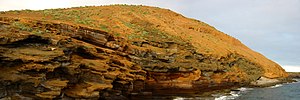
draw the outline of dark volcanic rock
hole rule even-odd
[[[110,6],[45,10],[35,11],[12,11],[0,13],[0,98],[9,99],[104,99],[112,100],[117,99],[129,99],[135,96],[148,96],[155,95],[161,91],[178,92],[182,93],[201,92],[233,87],[251,83],[261,77],[265,77],[269,79],[279,78],[283,78],[287,76],[286,72],[277,64],[248,48],[235,39],[202,22],[187,18],[168,10],[150,7],[138,6],[125,6]]]

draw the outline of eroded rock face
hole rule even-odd
[[[264,77],[260,77],[259,79],[253,82],[251,82],[251,85],[257,86],[261,86],[265,85],[268,86],[268,84],[273,84],[281,82],[277,79],[271,79]]]
[[[6,14],[0,14],[0,98],[47,99],[124,99],[136,95],[151,95],[153,91],[163,89],[181,89],[201,92],[202,90],[209,91],[209,89],[219,89],[223,87],[237,86],[250,83],[262,77],[271,78],[285,77],[287,75],[283,69],[275,63],[252,51],[234,39],[219,32],[203,23],[199,26],[199,22],[185,18],[173,13],[169,16],[175,16],[180,17],[180,23],[172,21],[166,21],[162,22],[155,20],[156,24],[142,18],[144,15],[136,18],[139,14],[132,16],[122,15],[124,18],[133,19],[128,21],[114,22],[117,26],[108,32],[104,31],[109,29],[100,23],[101,28],[91,25],[76,24],[69,21],[51,20],[46,20],[30,17],[17,17],[13,14]],[[48,13],[54,12],[43,11],[41,16],[51,17]],[[126,26],[127,27],[119,27],[120,22]],[[191,27],[189,23],[198,23]],[[75,12],[65,12],[69,14],[76,13],[77,9]],[[136,33],[128,34],[132,31],[141,33]],[[189,33],[190,37],[188,38],[185,32]],[[258,56],[258,61],[253,55]],[[171,13],[168,11],[162,11],[165,13]],[[125,39],[122,35],[129,37]],[[95,23],[99,20],[94,19]],[[124,32],[119,34],[116,32]],[[73,17],[68,15],[64,16]]]
[[[0,87],[1,97],[13,96],[16,94],[25,95],[31,98],[49,99],[60,98],[94,98],[96,99],[101,97],[100,91],[105,92],[111,91],[119,87],[116,85],[123,86],[123,90],[129,90],[127,91],[121,91],[120,94],[127,94],[125,93],[132,90],[128,89],[132,86],[132,82],[139,80],[143,81],[145,78],[146,72],[138,65],[130,61],[126,53],[121,53],[121,45],[114,42],[114,38],[111,37],[104,32],[87,28],[79,28],[75,30],[71,30],[68,32],[79,32],[69,36],[71,33],[60,34],[58,35],[52,32],[62,31],[61,29],[54,27],[56,24],[43,22],[40,26],[43,26],[51,30],[47,33],[40,35],[33,34],[25,31],[15,30],[11,25],[2,24],[0,25],[7,27],[7,33],[1,33],[1,39],[3,39],[0,48],[1,69],[0,80],[1,85]],[[64,27],[74,27],[65,25]],[[16,32],[13,36],[11,32]],[[30,23],[34,25],[38,23]]]
[[[148,78],[146,81],[147,85],[148,85],[155,89],[156,88],[160,89],[171,88],[191,89],[192,89],[194,84],[193,83],[199,79],[200,79],[201,75],[201,74],[200,70],[194,70],[190,71],[178,71],[174,72],[170,71],[166,72],[162,72],[148,71]]]

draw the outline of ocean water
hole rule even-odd
[[[239,96],[234,100],[300,100],[300,83],[298,79],[298,82],[285,84],[281,84],[270,87],[264,88],[257,88],[250,90],[243,92],[245,93],[240,93]]]
[[[297,80],[298,82],[291,83],[279,84],[274,86],[263,88],[245,88],[243,87],[229,93],[224,94],[213,94],[212,97],[190,97],[192,98],[184,97],[177,97],[172,100],[300,100],[300,81],[298,78]]]

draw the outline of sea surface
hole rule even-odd
[[[240,94],[241,95],[234,99],[237,100],[300,100],[300,83],[298,79],[297,81],[299,82],[284,84],[280,84],[273,86],[265,88],[257,88],[247,91],[243,92],[245,93],[240,93]]]
[[[300,79],[294,79],[298,81],[298,82],[291,83],[277,84],[277,85],[264,88],[245,88],[243,87],[225,94],[223,93],[217,94],[213,94],[212,97],[190,97],[192,98],[186,97],[176,97],[172,100],[300,100]]]

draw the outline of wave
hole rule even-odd
[[[181,97],[176,97],[176,98],[172,100],[185,100],[185,98]]]
[[[276,84],[276,85],[268,87],[269,88],[277,88],[283,86],[282,84]]]
[[[235,99],[240,96],[240,94],[234,91],[232,91],[228,94],[230,95],[220,95],[220,96],[215,98],[214,100],[231,100]]]
[[[218,95],[220,96],[215,95],[216,98],[213,100],[231,100],[235,99],[241,95],[241,94],[250,90],[253,90],[253,88],[248,88],[242,87],[231,91],[229,94],[225,95]]]
[[[298,82],[286,83],[280,84],[276,84],[276,85],[264,88],[247,88],[243,87],[232,90],[230,93],[219,93],[210,95],[213,97],[191,97],[193,98],[179,97],[172,100],[231,100],[243,98],[247,97],[247,95],[249,95],[247,92],[255,90],[253,91],[269,91],[274,89],[278,90],[279,88],[279,91],[282,86],[289,86],[295,84],[299,84],[300,82],[299,78],[297,81]],[[254,94],[249,94],[252,95]]]
[[[294,84],[300,82],[300,80],[298,79],[294,79],[296,82],[287,83],[277,84],[273,86],[267,87],[268,88],[276,88],[280,87],[284,85],[290,84]]]
[[[208,96],[204,97],[200,96],[201,97],[177,97],[172,100],[215,100],[215,97]]]
[[[242,94],[250,90],[253,90],[253,88],[249,88],[241,87],[242,88],[238,88],[234,90],[233,90],[229,93],[224,93],[212,94],[213,97],[177,97],[172,100],[232,100],[237,98]]]
[[[300,82],[300,79],[298,78],[296,78],[292,79],[296,81],[296,82]]]

